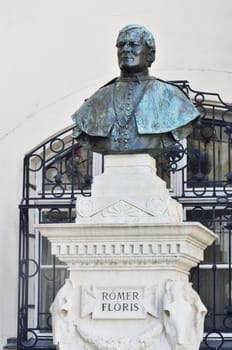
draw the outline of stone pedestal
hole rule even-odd
[[[77,223],[97,223],[95,224],[108,223],[132,224],[141,223],[174,223],[182,221],[182,206],[170,197],[164,181],[156,175],[155,160],[150,156],[146,154],[140,154],[138,155],[113,155],[105,157],[105,170],[103,175],[95,177],[92,187],[92,196],[89,198],[83,198],[77,202]]]
[[[39,225],[40,232],[50,240],[52,248],[52,253],[68,265],[70,276],[58,293],[51,308],[53,319],[54,342],[60,350],[114,350],[177,350],[198,350],[202,336],[204,318],[206,310],[199,297],[188,282],[189,270],[203,259],[203,250],[214,241],[216,235],[198,223],[182,223],[182,207],[169,196],[165,184],[156,174],[154,161],[149,155],[106,156],[105,173],[95,178],[92,190],[92,197],[79,200],[77,204],[77,224],[49,225]]]

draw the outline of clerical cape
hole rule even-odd
[[[161,137],[170,133],[175,140],[179,140],[187,136],[191,130],[188,126],[191,122],[199,116],[199,113],[191,101],[180,88],[172,84],[160,80],[153,77],[148,76],[147,79],[137,82],[139,90],[142,92],[138,102],[134,101],[135,107],[133,111],[137,134],[143,136],[161,135]],[[90,97],[72,116],[77,128],[74,132],[74,136],[78,137],[82,132],[90,137],[105,138],[111,138],[112,130],[118,119],[116,109],[115,86],[121,82],[119,78],[101,88]],[[130,83],[124,80],[125,85]]]

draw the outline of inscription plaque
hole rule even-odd
[[[93,313],[93,318],[98,319],[102,318],[105,319],[132,319],[136,318],[142,319],[146,318],[146,313],[143,306],[143,288],[132,288],[134,289],[126,288],[117,288],[111,289],[103,288],[99,288],[97,300],[96,307]]]
[[[84,286],[82,288],[81,313],[81,317],[84,317],[91,313],[93,319],[147,319],[147,312],[155,316],[156,316],[156,288],[148,289],[144,287],[91,287],[91,288]]]

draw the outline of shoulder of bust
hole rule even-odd
[[[114,78],[99,88],[101,89],[115,83],[118,79],[118,77],[116,77]]]
[[[189,96],[182,90],[180,86],[177,85],[172,82],[168,81],[165,81],[161,79],[156,78],[155,80],[156,86],[159,85],[160,89],[164,91],[166,90],[167,91],[172,92],[179,95],[183,95],[189,99]]]

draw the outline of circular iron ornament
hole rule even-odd
[[[186,153],[186,150],[182,144],[178,143],[176,143],[176,144],[164,150],[163,154],[161,154],[162,157],[163,155],[168,164],[166,165],[164,170],[168,170],[173,172],[182,170],[182,169],[186,167],[186,163],[183,167],[182,165],[182,163],[180,167],[177,166],[179,165],[178,162],[180,162],[182,160]]]
[[[91,196],[91,192],[89,190],[89,185],[88,184],[84,184],[81,188],[80,191],[81,189],[81,195],[84,197],[90,197]],[[86,192],[87,191],[89,192]]]
[[[228,196],[232,196],[232,188],[231,183],[228,183],[224,185],[223,188],[224,193]]]
[[[203,196],[206,192],[206,186],[203,187],[203,184],[199,189],[199,187],[195,185],[193,185],[193,193],[198,197],[199,197]]]
[[[54,183],[54,178],[58,173],[59,171],[57,167],[53,166],[46,168],[45,175],[45,179],[50,183]],[[51,172],[54,171],[54,173],[50,175],[49,172],[53,173]]]
[[[50,144],[50,148],[54,153],[58,153],[62,152],[65,148],[65,144],[63,140],[59,138],[55,138],[57,139],[52,140]]]
[[[52,318],[51,314],[49,314],[46,321],[48,328],[51,329],[52,327]]]
[[[173,172],[177,171],[178,166],[177,163],[170,163],[170,170]]]
[[[228,126],[231,126],[232,125],[231,122],[231,117],[232,113],[231,109],[228,109],[224,111],[221,116],[223,121],[226,123],[228,123]]]
[[[221,348],[223,346],[224,342],[224,338],[222,334],[218,331],[212,331],[207,333],[204,339],[204,341],[206,345],[209,349],[213,349],[213,350],[217,349],[217,350]],[[211,338],[213,335],[214,339]]]
[[[170,147],[167,151],[166,155],[169,160],[169,161],[173,162],[180,161],[183,157],[185,153],[185,150],[182,144],[178,143],[173,146]]]
[[[225,208],[224,206],[223,213],[225,214],[222,216],[228,220],[231,220],[232,214],[232,207],[230,206],[226,206]]]
[[[30,159],[33,160],[33,163],[36,163],[34,168],[29,167],[29,169],[28,167],[29,171],[36,172],[42,169],[43,165],[43,160],[41,156],[37,154],[31,154]]]
[[[225,125],[225,130],[224,131],[228,136],[229,140],[231,138],[232,130],[232,124],[231,123],[227,123],[226,127]]]
[[[20,268],[21,276],[24,278],[29,278],[33,277],[38,273],[39,267],[37,262],[33,259],[25,259],[21,261],[21,270]],[[35,268],[34,272],[30,273],[29,272],[29,264],[32,263],[34,264]],[[28,273],[25,272],[26,268],[28,271]]]
[[[54,185],[51,191],[54,197],[57,198],[61,198],[64,194],[65,190],[63,186],[61,185]]]
[[[193,208],[192,211],[193,219],[198,220],[200,220],[204,218],[205,211],[204,208],[201,207],[201,206],[197,206]]]
[[[20,336],[20,344],[22,345],[24,349],[33,349],[36,344],[38,340],[38,339],[37,335],[35,331],[31,329],[26,329],[28,330],[22,330]]]
[[[201,104],[205,101],[205,98],[203,94],[201,93],[197,93],[194,98],[195,102]]]
[[[232,217],[228,218],[228,219],[225,224],[224,227],[229,230],[232,230]]]
[[[224,327],[228,330],[232,330],[232,315],[230,315],[226,316],[223,320],[223,323]]]
[[[50,223],[51,222],[60,222],[62,219],[62,214],[63,212],[59,209],[55,208],[55,210],[53,207],[52,209],[48,211],[47,216],[47,217]]]
[[[214,128],[212,126],[206,125],[204,126],[200,129],[200,133],[203,138],[208,140],[212,139],[212,138],[214,134]]]
[[[232,172],[230,172],[232,171],[228,172],[225,176],[228,183],[232,183]]]

